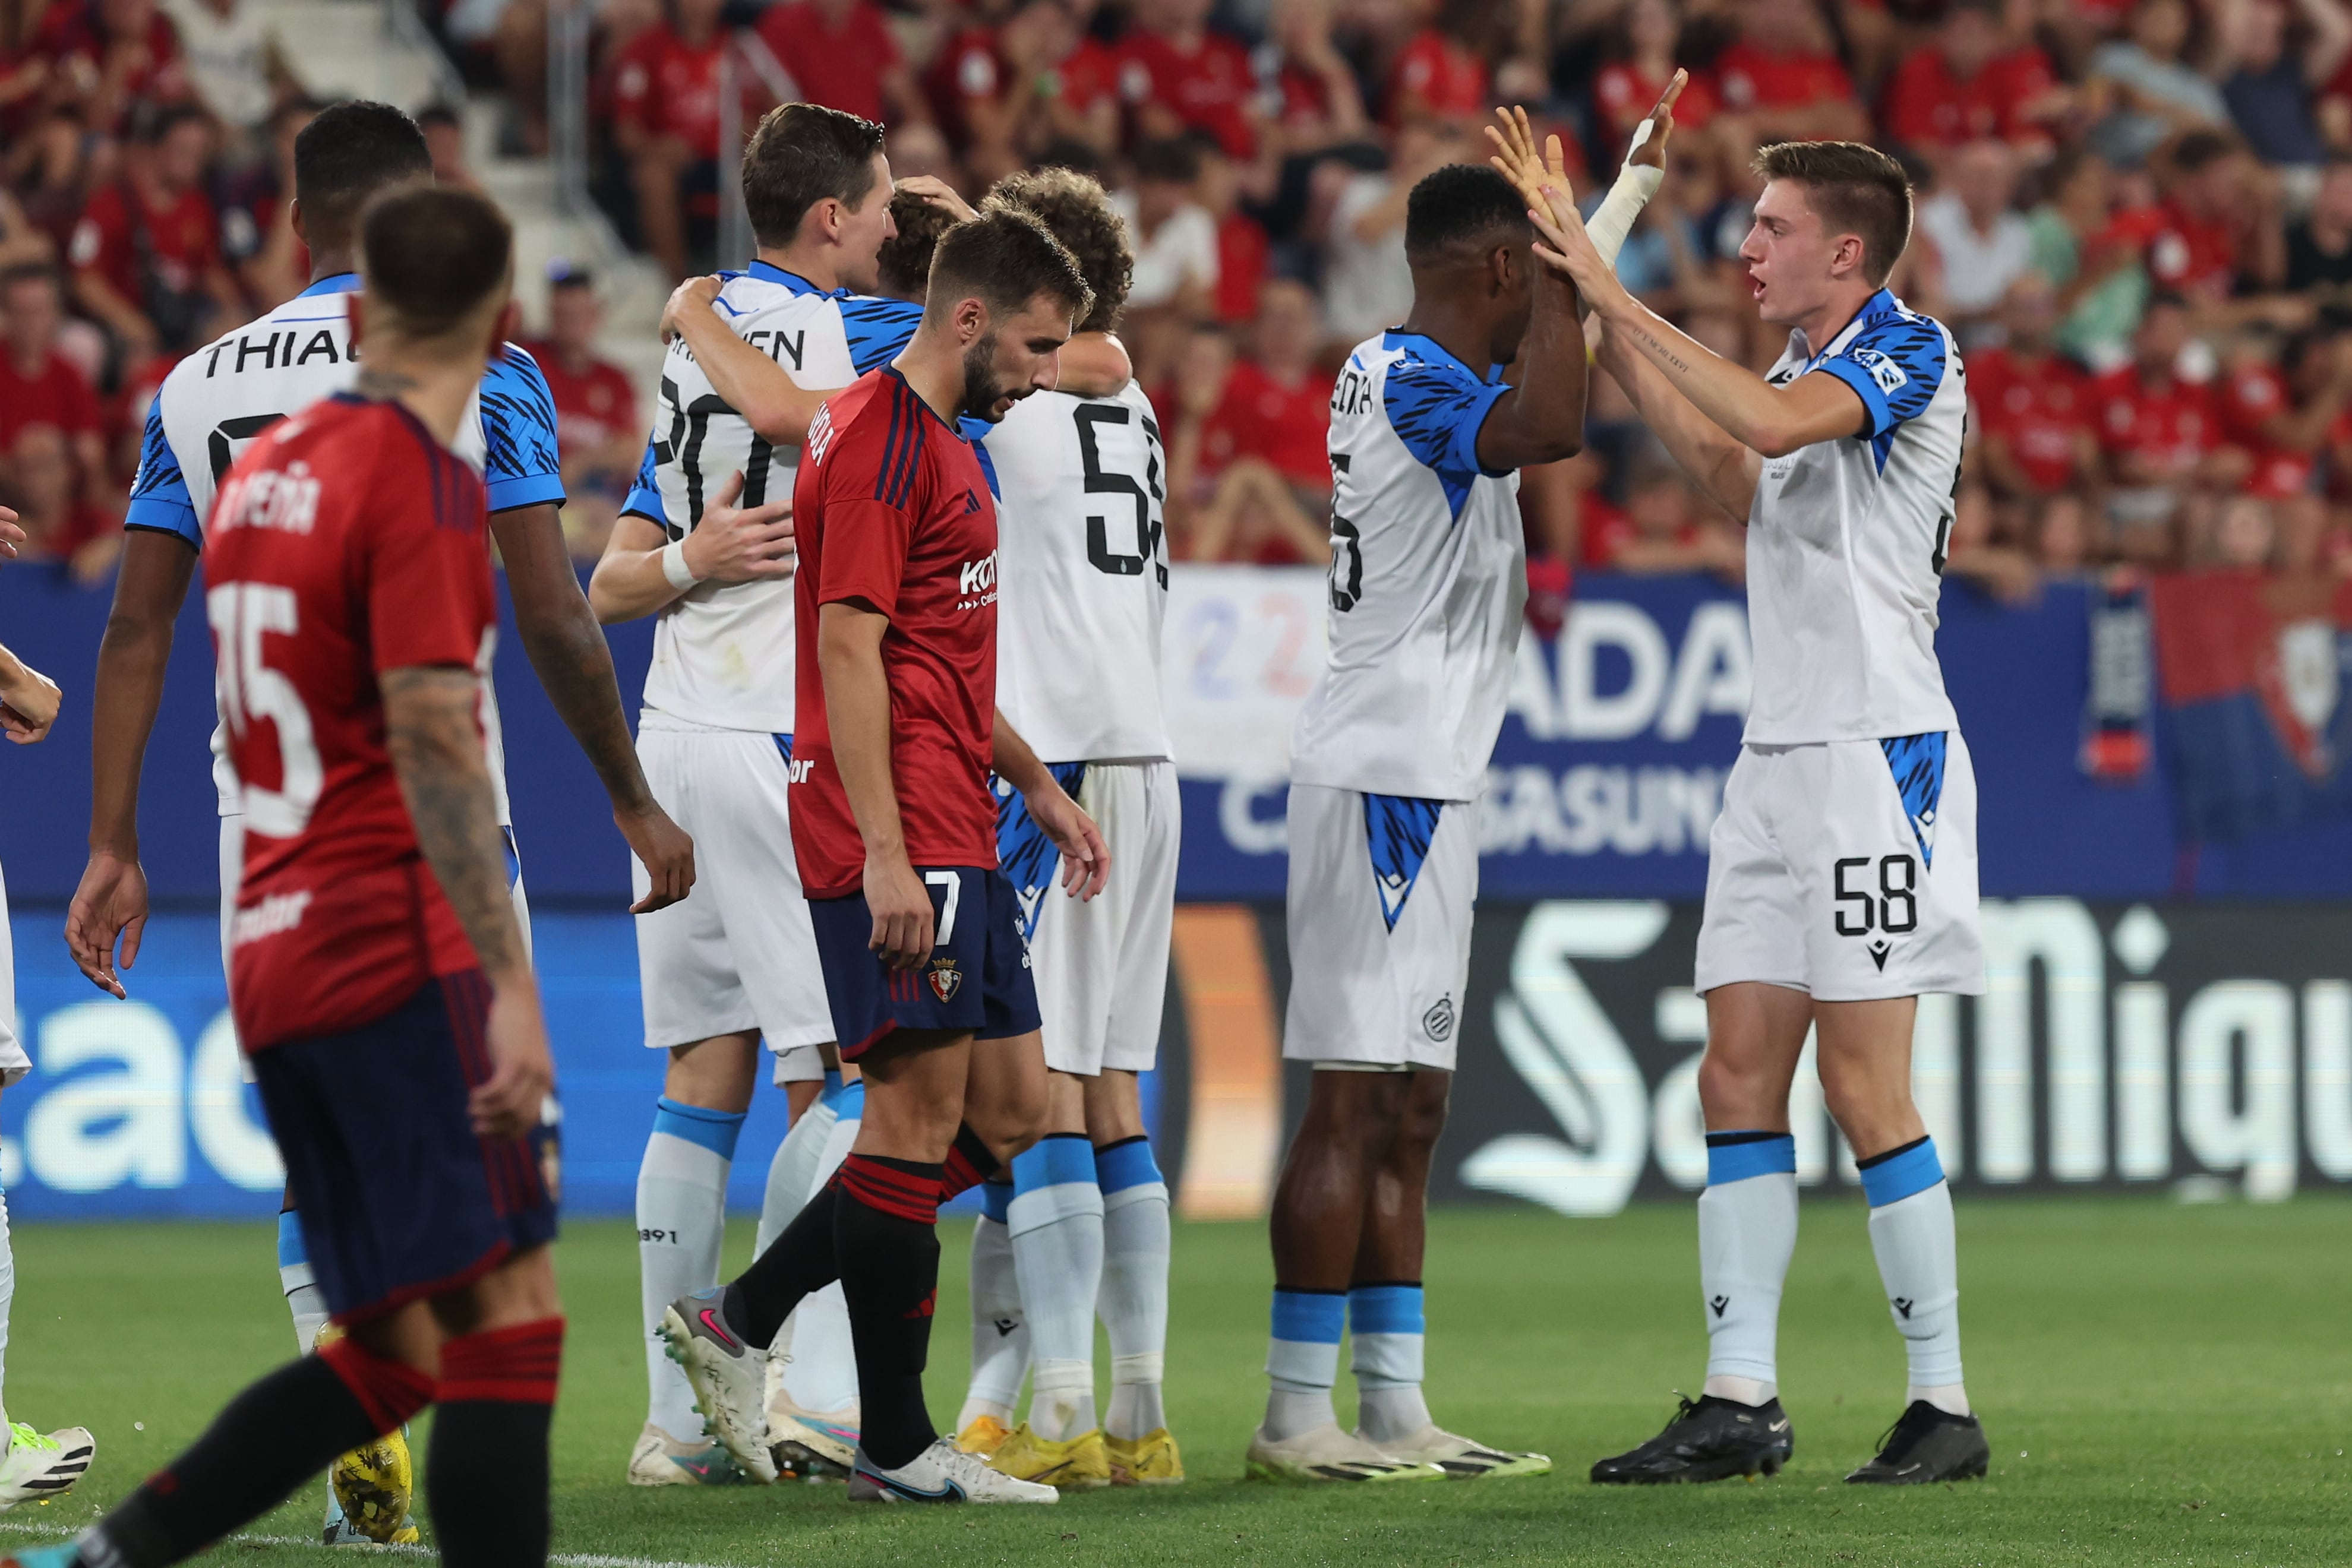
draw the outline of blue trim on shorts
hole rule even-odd
[[[1095,1151],[1096,1181],[1106,1195],[1155,1183],[1165,1184],[1148,1137],[1135,1137]]]
[[[1707,1134],[1707,1186],[1721,1186],[1765,1175],[1793,1174],[1796,1168],[1793,1134],[1755,1131],[1729,1131]]]
[[[1423,1288],[1417,1284],[1380,1284],[1351,1286],[1348,1298],[1349,1323],[1355,1334],[1423,1334],[1425,1331]]]
[[[1064,1185],[1097,1186],[1097,1171],[1092,1147],[1084,1134],[1053,1134],[1041,1138],[1031,1148],[1015,1156],[1012,1163],[1013,1193],[1020,1195]]]
[[[748,1113],[730,1113],[687,1104],[664,1096],[657,1099],[653,1132],[667,1134],[704,1148],[724,1160],[731,1161]]]
[[[1862,1184],[1870,1207],[1881,1207],[1926,1191],[1946,1178],[1931,1135],[1919,1140],[1857,1163]]]
[[[1929,732],[1913,736],[1884,738],[1880,741],[1925,865],[1931,866],[1936,820],[1945,777],[1948,754],[1948,732]]]
[[[1277,1287],[1273,1293],[1271,1323],[1273,1339],[1283,1342],[1338,1345],[1342,1336],[1348,1301],[1347,1292],[1291,1291]]]
[[[1028,810],[1024,797],[1000,779],[992,781],[997,794],[997,842],[999,869],[1011,884],[1019,902],[1022,936],[1033,942],[1045,892],[1051,891],[1059,863],[1059,852]],[[1087,762],[1048,764],[1048,770],[1067,795],[1076,800],[1084,785]]]
[[[1392,932],[1420,874],[1431,847],[1444,802],[1438,800],[1367,793],[1362,796],[1368,850],[1386,926]]]

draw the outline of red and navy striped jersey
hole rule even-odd
[[[821,605],[853,601],[888,618],[881,652],[889,691],[892,770],[908,852],[915,866],[995,867],[994,800],[989,786],[995,699],[998,521],[994,503],[973,445],[928,407],[895,368],[885,364],[831,399],[813,422],[795,483],[797,690],[791,813],[796,857],[808,897],[832,897],[860,891],[865,848],[835,766],[817,646]]]

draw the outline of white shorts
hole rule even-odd
[[[755,1029],[777,1053],[832,1040],[834,1030],[792,841],[787,799],[789,770],[784,738],[756,732],[701,727],[648,712],[642,719],[636,748],[654,796],[695,841],[697,881],[685,901],[636,919],[646,1046],[661,1050]],[[633,886],[640,898],[651,885],[643,867],[633,860]]]
[[[1732,982],[1762,981],[1801,990],[1822,1001],[1875,999],[1942,992],[1975,995],[1986,990],[1979,917],[1975,779],[1966,743],[1957,730],[1899,739],[1744,747],[1727,781],[1722,811],[1712,830],[1705,912],[1696,946],[1695,988],[1702,993]]]
[[[1421,800],[1294,783],[1288,792],[1287,936],[1291,976],[1282,1051],[1286,1059],[1453,1070],[1465,989],[1477,876],[1477,802]]]
[[[1111,854],[1111,874],[1100,896],[1084,904],[1066,894],[1058,883],[1058,856],[1034,827],[1015,795],[1000,800],[1000,858],[1019,896],[1032,957],[1046,1063],[1054,1071],[1091,1077],[1107,1069],[1141,1072],[1156,1066],[1168,973],[1181,830],[1180,796],[1172,763],[1084,763],[1075,797],[1099,826]]]

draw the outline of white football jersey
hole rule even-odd
[[[274,310],[189,355],[170,372],[149,409],[125,527],[172,533],[201,551],[203,528],[224,475],[250,442],[279,419],[355,385],[358,369],[350,334],[346,296],[360,289],[359,275],[348,272],[321,279]],[[527,351],[509,342],[501,359],[490,365],[452,444],[456,454],[483,474],[490,512],[564,500],[552,397],[543,375]],[[486,679],[482,714],[500,824],[510,825],[499,722],[494,694]],[[224,816],[238,810],[235,779],[226,757],[224,733],[216,727],[213,738],[214,777]]]
[[[1778,745],[1895,737],[1957,728],[1934,647],[1939,592],[1956,503],[1967,410],[1964,373],[1955,340],[1940,322],[1910,311],[1882,288],[1818,356],[1797,331],[1767,379],[1778,386],[1810,372],[1834,375],[1859,394],[1870,416],[1867,434],[1815,443],[1784,457],[1765,460],[1749,516],[1746,552],[1755,695],[1744,737],[1748,743]]]
[[[788,735],[793,731],[795,667],[793,584],[789,579],[734,584],[702,582],[660,611],[643,698],[645,708],[707,727]],[[748,507],[791,497],[800,448],[767,443],[719,395],[684,342],[677,339],[666,353],[650,444],[624,510],[662,524],[669,540],[682,540],[700,521],[710,499],[737,471],[745,477],[738,506]],[[728,277],[717,305],[737,334],[772,357],[802,388],[840,389],[898,355],[920,319],[920,306],[826,289],[766,262],[754,260],[749,272]]]
[[[981,449],[1000,500],[997,705],[1041,759],[1051,762],[1161,760],[1171,756],[1160,679],[1161,648],[1169,579],[1164,528],[1164,463],[1160,428],[1148,397],[1131,382],[1118,395],[1097,400],[1043,391],[1016,402],[1003,422],[984,431]]]
[[[1291,774],[1293,782],[1447,801],[1478,798],[1504,714],[1526,600],[1525,543],[1517,505],[1517,474],[1486,471],[1476,459],[1476,435],[1494,402],[1509,389],[1423,335],[1391,330],[1357,346],[1334,388],[1328,447],[1333,471],[1328,663],[1297,719]]]

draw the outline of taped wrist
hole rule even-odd
[[[1654,123],[1646,119],[1636,131],[1628,152],[1628,159],[1603,201],[1587,224],[1587,231],[1601,256],[1613,266],[1637,216],[1664,182],[1664,168],[1632,163],[1631,155],[1648,141]]]

